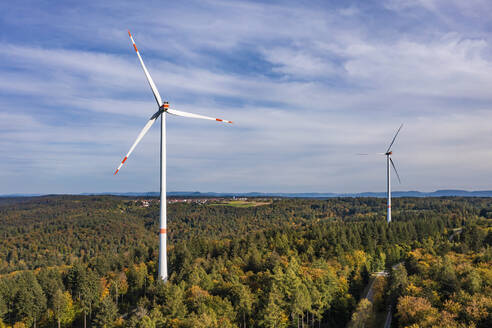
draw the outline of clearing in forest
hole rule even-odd
[[[250,201],[246,200],[230,200],[228,201],[223,201],[219,203],[214,203],[209,205],[214,206],[223,206],[244,207],[254,207],[259,206],[268,205],[272,204],[272,201],[258,201],[254,200]]]

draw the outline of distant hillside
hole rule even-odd
[[[351,193],[275,193],[250,192],[246,193],[228,193],[206,192],[189,192],[185,191],[183,192],[170,192],[166,195],[173,197],[249,197],[274,197],[297,198],[322,198],[345,197],[377,197],[379,198],[386,197],[386,192],[373,192]],[[432,192],[408,191],[394,191],[392,194],[393,197],[442,197],[449,196],[472,197],[492,197],[492,190],[477,191],[455,190],[439,190]],[[127,192],[129,193],[102,193],[107,195],[130,196],[139,196],[158,197],[159,193],[155,192],[137,193]]]
[[[268,193],[258,192],[236,193],[232,192],[228,193],[212,192],[184,191],[182,192],[167,192],[168,197],[256,197],[274,197],[297,198],[322,198],[345,197],[373,197],[382,198],[386,197],[386,192],[373,192],[351,193],[333,193],[329,192],[325,193]],[[431,192],[409,191],[396,191],[392,192],[392,197],[450,197],[454,196],[465,197],[492,197],[492,190],[473,191],[461,190],[457,189],[451,190],[438,190]],[[135,197],[159,197],[159,192],[105,192],[103,193],[82,193],[78,195],[109,195]],[[0,197],[29,197],[40,196],[43,194],[8,194],[4,195],[0,195]]]

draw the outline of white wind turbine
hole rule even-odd
[[[166,113],[184,117],[204,119],[228,123],[233,122],[224,120],[195,114],[184,112],[169,108],[168,102],[163,102],[159,93],[140,55],[130,31],[128,31],[131,40],[153,94],[158,106],[158,111],[152,115],[147,123],[137,137],[135,141],[117,169],[114,173],[115,176],[143,137],[151,127],[156,120],[161,116],[161,137],[160,150],[161,154],[160,163],[160,208],[159,251],[159,276],[162,280],[166,281],[168,277],[167,268],[167,251],[166,242],[167,224],[166,207],[167,207],[166,196]]]
[[[379,155],[384,155],[386,156],[387,166],[387,223],[391,223],[391,182],[390,165],[392,166],[395,172],[398,179],[399,183],[401,183],[401,180],[395,165],[391,157],[392,153],[391,147],[392,147],[399,133],[403,126],[403,124],[402,123],[393,138],[386,152],[384,153],[376,153]],[[361,155],[369,155],[367,154],[358,154]]]

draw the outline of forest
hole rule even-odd
[[[148,198],[150,206],[144,206],[141,198],[106,196],[45,196],[0,199],[0,327],[317,327],[380,327],[380,314],[391,308],[392,327],[492,327],[492,198],[393,198],[393,223],[385,222],[385,199],[375,198],[275,199],[261,206],[240,207],[195,203],[174,203],[168,205],[168,252],[170,278],[166,283],[157,280],[159,202]],[[373,273],[380,271],[389,274],[374,281],[376,291],[372,303],[362,297]]]

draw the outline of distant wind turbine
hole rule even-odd
[[[133,144],[117,169],[114,173],[115,176],[137,145],[158,118],[161,117],[161,137],[160,150],[161,154],[160,163],[160,204],[159,257],[159,276],[162,280],[166,281],[168,277],[167,266],[167,247],[166,243],[167,223],[166,208],[167,207],[166,196],[166,113],[184,117],[204,119],[228,123],[233,122],[224,120],[195,114],[184,112],[169,108],[169,102],[163,102],[159,93],[144,63],[129,30],[128,32],[134,48],[158,106],[158,111],[152,115],[147,123],[138,135],[136,140]]]
[[[379,155],[384,155],[386,156],[387,164],[387,223],[391,223],[391,182],[390,165],[392,166],[395,172],[398,179],[399,183],[401,183],[401,180],[395,165],[391,157],[392,153],[392,149],[391,148],[393,145],[399,133],[403,126],[403,124],[402,123],[393,138],[386,152],[384,153],[376,153]],[[360,153],[357,155],[368,155],[370,154],[364,153]]]

